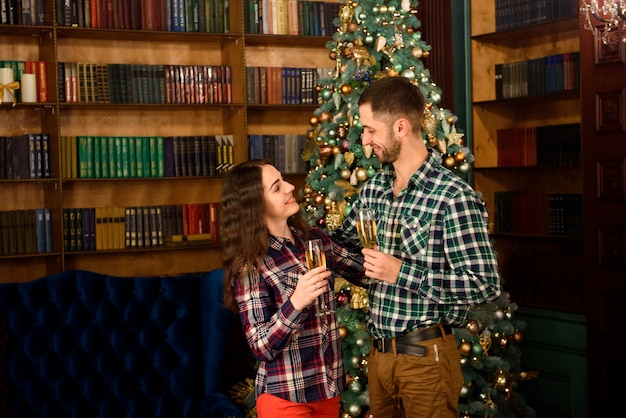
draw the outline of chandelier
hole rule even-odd
[[[596,38],[601,38],[602,42],[608,45],[611,41],[611,32],[617,30],[621,37],[622,42],[626,43],[626,0],[581,0],[580,12],[584,15],[585,21],[584,28],[591,31]],[[592,17],[597,21],[604,25],[604,29],[600,31],[592,24]]]

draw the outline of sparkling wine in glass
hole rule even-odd
[[[377,249],[377,235],[376,224],[372,210],[368,208],[364,208],[358,211],[356,222],[357,231],[362,245],[364,248]]]
[[[321,266],[326,266],[326,260],[322,242],[320,239],[313,239],[306,242],[305,254],[308,268],[311,269]],[[334,312],[326,304],[324,296],[323,294],[318,297],[320,309],[318,316],[323,316],[328,315]]]
[[[374,218],[374,214],[372,210],[368,208],[362,208],[357,212],[356,225],[357,231],[361,244],[364,248],[377,249],[377,235],[376,222]],[[365,283],[370,285],[376,281],[370,278],[366,278]]]

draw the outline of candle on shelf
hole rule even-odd
[[[37,101],[36,78],[35,74],[25,73],[21,75],[20,83],[21,81],[21,101],[24,103],[33,103]]]

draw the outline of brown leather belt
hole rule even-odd
[[[393,343],[395,339],[396,351],[398,353],[420,356],[424,356],[426,353],[426,347],[420,345],[417,343],[435,338],[440,338],[453,332],[449,325],[444,324],[440,326],[436,325],[425,329],[410,332],[394,339],[387,339],[383,338],[373,339],[373,347],[380,352],[387,353],[393,352]]]

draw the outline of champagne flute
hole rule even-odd
[[[326,260],[322,242],[320,239],[306,240],[305,247],[306,245],[305,252],[308,269],[312,269],[321,266],[326,266]],[[321,317],[335,312],[327,306],[325,301],[324,294],[323,294],[318,297],[320,307],[320,311],[317,316]]]
[[[356,226],[360,241],[364,248],[377,249],[377,233],[376,224],[373,211],[368,208],[362,208],[357,212]]]
[[[357,231],[361,244],[364,248],[377,249],[377,234],[376,223],[373,210],[369,208],[362,208],[357,212],[356,225]],[[370,278],[366,278],[365,284],[371,284],[375,282],[375,280]]]

